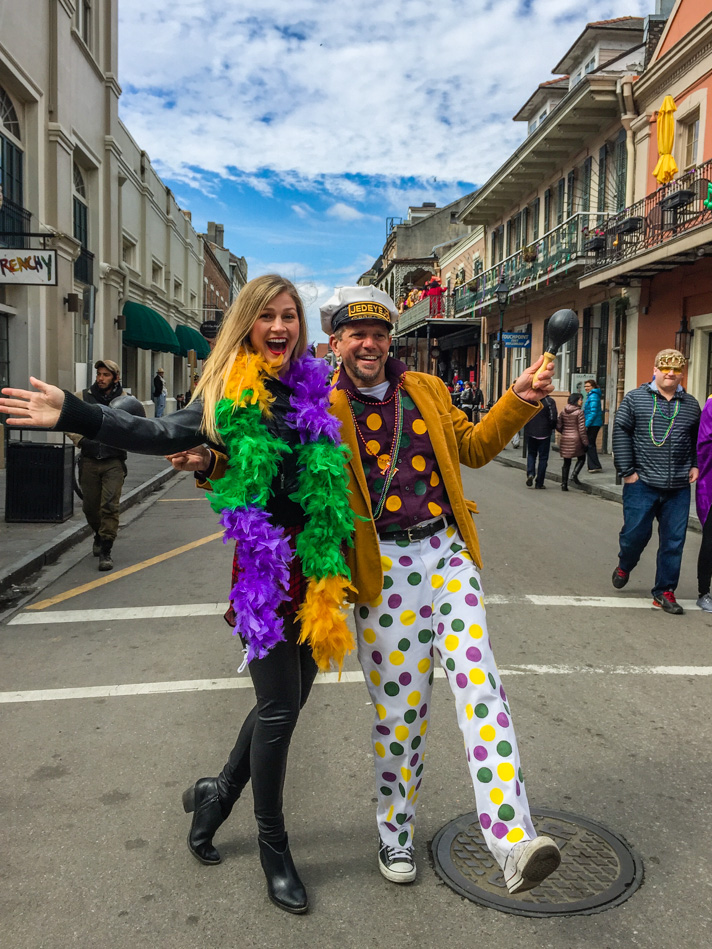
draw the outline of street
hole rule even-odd
[[[478,472],[462,469],[467,496],[477,501],[490,632],[517,729],[530,803],[596,820],[623,836],[644,860],[645,883],[624,905],[596,915],[537,920],[508,915],[467,902],[440,882],[430,865],[429,842],[444,824],[475,807],[450,693],[443,677],[435,680],[435,704],[416,834],[417,882],[401,888],[388,883],[378,873],[370,735],[373,712],[355,655],[349,656],[341,683],[332,675],[318,678],[292,742],[284,808],[293,855],[310,894],[311,912],[301,919],[282,913],[268,901],[248,792],[215,838],[224,860],[217,868],[198,865],[184,845],[190,821],[181,808],[181,793],[198,778],[219,772],[253,698],[248,673],[236,674],[243,653],[221,615],[226,607],[232,551],[215,538],[218,521],[189,475],[176,477],[117,538],[114,573],[99,575],[92,552],[47,586],[27,605],[0,629],[0,700],[2,707],[0,798],[4,843],[0,874],[0,943],[6,949],[255,947],[300,946],[327,949],[390,946],[511,949],[640,947],[702,949],[712,942],[710,755],[710,636],[712,617],[695,608],[698,534],[689,533],[678,594],[687,615],[675,618],[649,608],[656,544],[652,542],[624,592],[612,590],[622,506],[549,483],[547,491],[526,490],[522,472],[494,463]],[[607,597],[585,606],[570,597]],[[122,576],[122,570],[155,558],[155,562]]]

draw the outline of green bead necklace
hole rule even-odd
[[[667,415],[658,405],[657,394],[653,392],[654,405],[649,424],[649,432],[651,440],[655,447],[662,447],[666,441],[674,425],[675,419],[679,411],[680,405],[680,401],[676,399],[675,408],[672,415]],[[656,441],[653,431],[653,421],[656,411],[664,418],[668,419],[669,423],[661,441]]]

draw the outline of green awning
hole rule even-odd
[[[175,333],[166,319],[153,309],[145,305],[134,302],[126,302],[123,307],[123,314],[126,319],[126,327],[123,333],[123,344],[149,350],[181,355],[181,345]]]
[[[191,349],[195,350],[199,359],[205,359],[210,353],[210,347],[206,339],[195,329],[186,325],[178,324],[175,330],[175,334],[181,346],[181,355],[185,357]]]

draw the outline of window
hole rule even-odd
[[[135,270],[136,256],[136,243],[130,238],[124,235],[122,239],[122,262]]]
[[[591,196],[592,164],[592,157],[589,156],[584,162],[582,167],[581,174],[580,210],[586,212],[590,212]],[[584,224],[588,222],[584,221]]]
[[[81,303],[79,312],[74,314],[74,363],[86,365],[88,356],[88,331],[89,323],[84,321],[83,314],[83,303]]]
[[[152,284],[162,287],[163,283],[163,266],[158,260],[152,259]]]
[[[563,177],[559,179],[557,186],[557,197],[556,220],[557,225],[561,224],[564,218],[565,200],[565,187],[566,183]]]
[[[16,111],[7,93],[0,86],[0,184],[2,188],[4,199],[17,205],[21,208],[23,204],[23,154],[21,146],[20,125]],[[21,230],[17,226],[7,230]]]
[[[512,253],[512,245],[514,225],[514,219],[510,218],[506,224],[506,257],[510,256]]]
[[[75,239],[79,241],[83,248],[88,248],[88,220],[87,193],[84,179],[81,171],[75,162],[73,168],[73,207],[74,235]]]
[[[599,213],[598,223],[602,223],[603,219],[603,213],[607,210],[606,203],[607,167],[607,146],[603,145],[599,150],[598,163],[598,181],[597,204],[597,209]]]
[[[183,286],[182,282],[178,279],[174,277],[173,288],[173,295],[177,300],[182,301],[183,299]]]
[[[568,173],[567,178],[566,214],[567,217],[571,217],[574,213],[575,209],[575,193],[576,173],[574,169]]]
[[[694,166],[697,162],[700,120],[699,113],[691,120],[687,122],[684,127],[684,168],[688,169]]]
[[[537,197],[530,207],[529,217],[531,221],[531,237],[532,241],[536,241],[539,236],[540,201],[540,197]]]
[[[615,207],[616,211],[622,210],[625,206],[626,191],[627,161],[626,135],[624,130],[621,130],[615,142],[614,164],[615,172]]]
[[[193,310],[197,309],[197,295],[194,291],[190,291],[190,309]]]
[[[551,228],[551,189],[546,189],[544,196],[544,233],[547,233]]]
[[[91,16],[92,12],[91,7],[91,0],[77,0],[76,17],[76,25],[77,31],[86,45],[91,49]]]
[[[595,69],[595,55],[584,65],[584,74],[587,74],[591,72]]]

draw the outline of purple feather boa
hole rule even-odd
[[[246,659],[248,663],[255,657],[263,658],[275,644],[284,640],[282,618],[275,615],[279,605],[286,599],[289,583],[289,564],[293,555],[287,539],[280,527],[272,524],[268,513],[260,508],[251,506],[237,510],[223,510],[221,522],[225,528],[224,541],[235,539],[239,553],[239,579],[229,594],[239,623],[239,631],[247,648]]]
[[[340,422],[329,413],[329,402],[328,395],[330,387],[328,383],[329,368],[325,361],[306,353],[301,358],[293,362],[282,380],[294,393],[290,400],[292,411],[286,415],[286,422],[299,433],[302,444],[316,441],[323,436],[336,443],[340,443]]]

